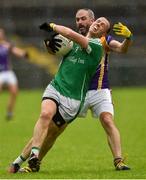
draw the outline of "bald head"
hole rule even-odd
[[[101,17],[99,18],[95,21],[99,21],[105,24],[105,31],[108,33],[110,30],[110,23],[108,19],[104,17]]]
[[[90,9],[85,8],[77,10],[76,15],[79,13],[83,13],[83,12],[89,15],[87,16],[92,19],[96,19],[95,18],[94,12]]]
[[[92,23],[92,25],[90,27],[88,35],[89,37],[98,38],[99,38],[106,35],[109,31],[110,27],[110,23],[105,17],[101,17],[97,19]]]

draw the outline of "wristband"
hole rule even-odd
[[[51,23],[49,24],[52,29],[54,30],[56,25],[57,24]]]

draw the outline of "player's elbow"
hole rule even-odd
[[[125,54],[128,52],[128,48],[122,48],[120,52],[120,53]]]
[[[127,47],[121,46],[119,47],[115,50],[115,51],[119,53],[123,54],[127,53],[128,49]]]

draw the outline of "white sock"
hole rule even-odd
[[[31,154],[33,154],[38,157],[40,150],[38,147],[32,147]]]
[[[21,165],[26,159],[22,157],[24,156],[21,155],[17,157],[13,163],[14,164],[19,164],[21,167]]]

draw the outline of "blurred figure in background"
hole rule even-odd
[[[13,44],[12,44],[6,40],[6,38],[4,30],[0,28],[0,92],[2,91],[3,87],[4,86],[6,85],[7,86],[10,93],[10,95],[7,107],[7,112],[6,117],[9,121],[13,116],[13,113],[16,99],[18,92],[18,82],[15,74],[12,70],[12,67],[11,62],[9,56],[11,53],[19,58],[23,58],[27,57],[27,52],[17,47],[13,46]]]

